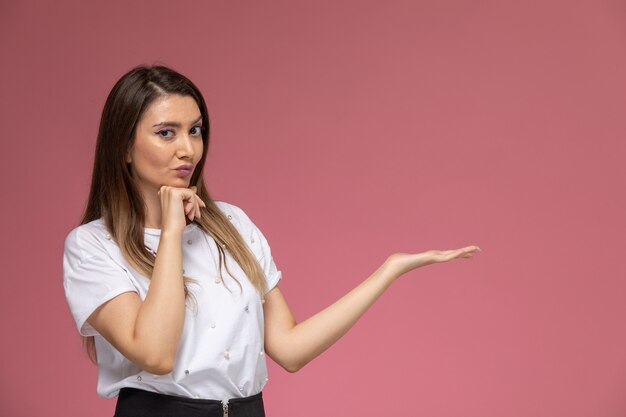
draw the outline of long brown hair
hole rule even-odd
[[[128,72],[118,80],[109,94],[103,109],[97,139],[91,185],[88,202],[80,224],[103,218],[110,235],[118,244],[125,259],[146,277],[151,278],[156,258],[144,245],[145,206],[143,198],[132,177],[130,167],[126,162],[125,155],[132,146],[137,123],[151,103],[163,96],[173,94],[192,97],[200,110],[203,122],[201,133],[203,144],[203,154],[191,177],[190,184],[197,186],[197,194],[206,204],[206,208],[201,208],[201,217],[193,221],[215,240],[219,254],[219,268],[221,276],[223,263],[230,275],[226,262],[225,249],[229,252],[262,297],[266,289],[266,284],[263,270],[237,230],[216,205],[204,184],[202,173],[209,145],[209,121],[207,108],[201,92],[188,78],[165,66],[139,66]],[[87,336],[84,340],[88,355],[95,363],[96,357],[94,338]],[[185,277],[186,283],[194,280]]]

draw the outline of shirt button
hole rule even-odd
[[[244,309],[245,312],[249,312],[249,308],[247,305]]]
[[[265,382],[268,382],[269,378],[267,377],[264,378]]]
[[[107,233],[105,236],[105,237],[107,240],[111,240],[112,236],[111,235]]]
[[[265,303],[265,299],[262,299],[261,302],[263,305]]]
[[[239,387],[239,391],[242,392],[244,391],[244,388],[243,387]]]
[[[194,396],[196,399],[200,399],[202,397],[200,395],[196,395]]]
[[[225,359],[229,359],[230,358],[230,354],[228,350],[224,351],[224,357]]]
[[[264,355],[264,351],[260,351],[259,355],[262,356]]]
[[[219,276],[216,276],[214,282],[217,284],[219,284],[221,281]]]
[[[189,375],[190,371],[188,370],[186,370],[184,371],[185,375]]]
[[[255,241],[254,238],[251,238],[251,243],[253,243],[254,245]]]
[[[187,239],[187,244],[191,245],[192,244],[192,240],[190,238],[188,241]]]
[[[211,328],[215,328],[216,327],[216,323],[215,322],[211,322],[210,326]]]
[[[137,376],[137,380],[140,381],[142,381],[142,377],[141,376]]]
[[[231,220],[232,220],[232,215],[228,214],[230,215],[227,215],[228,219]]]

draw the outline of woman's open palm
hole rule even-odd
[[[396,276],[402,275],[414,269],[435,263],[447,262],[459,258],[472,258],[475,253],[482,250],[477,246],[473,245],[457,249],[449,250],[430,250],[420,253],[413,254],[403,253],[397,253],[390,256],[387,260],[387,265]]]

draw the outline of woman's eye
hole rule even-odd
[[[201,126],[194,126],[191,131],[193,135],[200,135],[201,133]]]
[[[156,133],[162,137],[171,137],[173,136],[173,132],[171,130],[167,129],[159,131]],[[170,133],[172,133],[172,135],[167,135]]]

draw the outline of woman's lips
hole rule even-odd
[[[193,172],[193,167],[189,165],[185,165],[187,166],[183,166],[176,168],[176,171],[180,177],[185,177]]]

